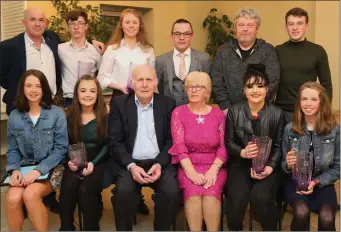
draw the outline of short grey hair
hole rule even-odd
[[[250,18],[248,19],[253,19],[257,22],[256,23],[258,29],[261,23],[261,20],[259,12],[254,8],[240,8],[235,14],[234,20],[235,26],[237,21],[240,17]]]

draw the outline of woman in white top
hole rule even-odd
[[[130,93],[128,83],[130,82],[129,77],[132,70],[135,66],[143,64],[148,64],[154,67],[155,56],[153,47],[148,42],[146,36],[142,15],[138,10],[128,8],[122,11],[120,17],[120,21],[115,30],[110,41],[108,42],[106,50],[102,58],[102,61],[98,76],[98,79],[103,89],[108,88],[119,91],[114,91],[113,96]]]

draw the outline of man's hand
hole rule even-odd
[[[149,177],[145,178],[149,183],[153,183],[161,177],[161,165],[157,163],[158,164],[154,164],[147,173]]]
[[[314,188],[316,184],[314,181],[311,181],[308,187],[308,191],[296,191],[297,194],[304,195],[309,195],[313,193]]]
[[[38,170],[33,170],[29,172],[28,172],[24,178],[22,184],[24,185],[22,186],[27,186],[32,183],[38,178],[42,175],[41,174]]]
[[[148,183],[147,178],[149,177],[148,175],[144,170],[144,169],[136,165],[137,164],[132,164],[130,168],[130,171],[132,175],[134,180],[139,183],[142,184],[146,184]]]
[[[242,158],[251,159],[257,156],[258,150],[258,146],[255,144],[251,142],[249,142],[247,146],[242,150],[240,154]]]
[[[270,175],[273,171],[273,168],[269,166],[265,166],[265,167],[262,173],[260,174],[256,174],[256,173],[252,168],[250,169],[251,173],[251,177],[255,179],[261,180],[265,178]]]
[[[102,56],[105,51],[105,45],[103,43],[96,40],[92,40],[92,43],[93,45]]]
[[[9,184],[11,185],[9,186],[17,187],[21,187],[22,185],[22,173],[18,170],[14,170],[11,175]]]
[[[86,168],[83,169],[83,175],[86,176],[90,175],[93,171],[94,167],[93,163],[92,162],[88,162]]]

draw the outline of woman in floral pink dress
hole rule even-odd
[[[178,176],[180,187],[183,191],[185,206],[185,212],[189,227],[191,231],[201,231],[203,218],[208,231],[217,231],[219,227],[221,207],[221,194],[227,178],[227,174],[226,169],[221,167],[227,162],[227,154],[224,143],[225,116],[219,108],[214,108],[207,104],[210,97],[211,89],[211,79],[205,72],[191,72],[185,79],[186,90],[189,100],[189,104],[180,106],[175,109],[172,114],[171,126],[173,142],[173,145],[169,152],[172,156],[172,163],[179,163]]]

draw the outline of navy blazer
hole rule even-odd
[[[17,91],[19,81],[21,77],[26,70],[26,50],[25,45],[24,32],[12,38],[1,42],[0,43],[0,86],[7,90],[2,100],[6,105],[6,113],[9,115],[14,108],[14,102]],[[60,60],[58,54],[58,44],[60,43],[60,39],[56,33],[52,31],[45,31],[43,35],[46,43],[50,48],[54,54],[56,75],[56,79],[57,91],[61,88],[61,65]]]
[[[133,150],[137,133],[137,124],[138,118],[137,107],[135,101],[135,93],[127,95],[118,96],[112,99],[108,121],[108,130],[107,134],[109,151],[114,161],[115,161],[125,168],[130,163],[134,162],[132,155]],[[164,170],[171,162],[171,157],[168,152],[168,151],[172,145],[172,140],[170,124],[172,112],[175,107],[175,100],[164,95],[154,93],[153,108],[155,127],[155,131],[160,152],[154,160],[161,165]]]

